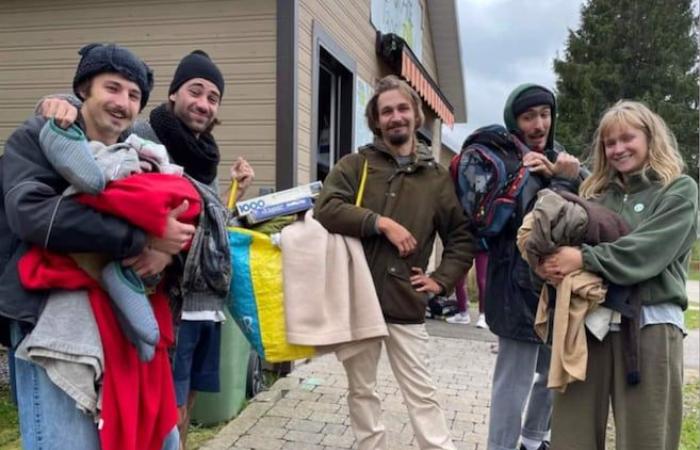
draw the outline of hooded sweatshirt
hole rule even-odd
[[[546,91],[552,93],[553,104],[551,107],[551,124],[544,152],[547,157],[553,162],[556,158],[556,153],[552,152],[556,145],[560,151],[564,149],[555,142],[554,137],[556,125],[556,98],[552,92],[544,87],[536,84],[528,83],[522,84],[512,91],[507,100],[504,110],[504,123],[509,132],[513,133],[525,142],[522,133],[517,124],[517,118],[514,113],[513,108],[513,104],[518,97],[526,91],[534,88],[538,88]]]
[[[487,322],[491,331],[499,336],[529,342],[540,343],[540,339],[535,333],[533,328],[538,300],[538,295],[541,285],[519,253],[516,246],[516,235],[525,214],[531,210],[537,198],[537,193],[544,188],[553,188],[562,189],[576,193],[581,179],[571,180],[554,177],[550,179],[531,173],[520,195],[517,210],[500,234],[487,240],[489,251],[489,263],[487,271],[486,296],[489,300],[486,304],[485,312]],[[522,139],[522,133],[517,126],[517,119],[513,111],[513,102],[526,90],[535,87],[552,92],[545,88],[534,84],[524,84],[519,86],[509,95],[504,110],[504,120],[507,130]],[[551,113],[551,124],[544,152],[548,159],[554,162],[563,148],[555,142],[556,110],[556,99],[552,93],[554,100]]]

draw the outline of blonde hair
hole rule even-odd
[[[642,175],[647,178],[651,175],[665,187],[682,174],[685,164],[679,152],[676,139],[662,118],[640,102],[625,100],[621,100],[605,111],[594,134],[591,156],[592,162],[592,173],[580,186],[580,195],[585,198],[597,197],[606,189],[611,182],[622,182],[622,176],[609,163],[606,157],[604,140],[614,127],[632,127],[644,132],[647,140],[648,150],[647,159],[642,170]]]
[[[397,90],[410,99],[415,115],[416,129],[420,128],[426,120],[422,108],[422,102],[418,94],[405,82],[395,75],[388,75],[380,80],[375,87],[375,92],[367,104],[365,110],[365,115],[368,127],[376,137],[381,137],[381,131],[377,124],[379,119],[378,102],[378,98],[382,93],[393,90]]]

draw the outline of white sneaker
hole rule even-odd
[[[447,323],[458,324],[465,324],[465,325],[470,323],[470,317],[467,311],[464,313],[458,313],[452,316],[447,318],[446,321]]]
[[[477,329],[478,328],[484,329],[488,328],[485,318],[485,314],[481,313],[483,314],[480,314],[476,324]]]

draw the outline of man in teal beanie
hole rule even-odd
[[[552,398],[546,386],[549,366],[550,351],[534,332],[534,319],[539,296],[538,286],[533,286],[533,277],[527,264],[521,257],[516,245],[516,234],[524,216],[531,208],[541,189],[555,187],[576,192],[580,181],[579,160],[565,152],[554,140],[556,117],[556,98],[550,90],[534,84],[524,84],[515,89],[509,96],[504,109],[504,119],[507,130],[525,143],[530,150],[523,158],[523,164],[530,169],[530,175],[519,197],[517,212],[499,235],[488,239],[489,259],[486,286],[486,320],[491,331],[498,336],[499,350],[493,377],[488,442],[488,450],[546,450],[550,446],[546,440],[549,434]]]

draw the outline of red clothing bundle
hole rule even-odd
[[[197,191],[188,180],[180,176],[155,173],[134,174],[126,178],[110,182],[105,190],[97,195],[82,194],[78,198],[80,202],[90,206],[101,212],[122,218],[148,233],[159,237],[163,236],[169,211],[177,207],[186,199],[189,203],[189,209],[178,218],[179,222],[195,223],[201,209],[201,200]]]
[[[167,297],[159,291],[149,297],[160,331],[160,339],[153,360],[148,363],[141,362],[134,347],[123,334],[112,308],[110,299],[97,282],[84,272],[69,256],[56,254],[40,248],[32,248],[20,261],[18,268],[22,285],[28,289],[42,289],[87,290],[100,334],[104,353],[104,371],[100,437],[102,450],[161,450],[165,435],[177,424],[177,413],[172,376],[167,350],[174,342],[172,320]],[[201,209],[201,199],[192,184],[183,177],[159,174],[140,174],[110,183],[105,191],[96,196],[80,195],[80,201],[106,213],[121,217],[150,234],[163,236],[168,212],[188,199],[189,209],[178,219],[183,222],[194,223]]]

